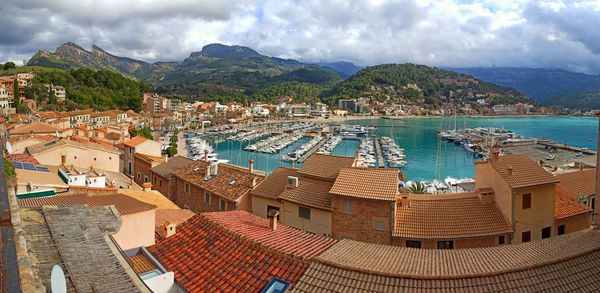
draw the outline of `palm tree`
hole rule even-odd
[[[422,194],[426,193],[427,189],[427,188],[424,183],[420,182],[421,181],[417,181],[415,182],[407,188],[410,193],[417,194]]]

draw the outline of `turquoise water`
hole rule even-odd
[[[472,154],[465,151],[462,146],[444,142],[439,143],[439,157],[438,148],[437,130],[441,127],[446,128],[454,128],[455,123],[458,128],[469,127],[502,127],[515,132],[521,136],[551,139],[557,142],[565,142],[572,145],[596,150],[596,137],[598,121],[594,118],[548,117],[529,117],[525,118],[506,117],[502,118],[445,118],[391,120],[383,119],[357,120],[346,122],[350,124],[358,124],[378,127],[375,135],[396,137],[398,145],[405,148],[408,164],[403,170],[409,180],[430,180],[436,177],[443,178],[448,176],[457,177],[474,177],[474,158]],[[308,140],[303,139],[283,150],[281,154],[264,154],[247,152],[242,149],[247,143],[224,141],[213,145],[219,154],[219,158],[228,159],[231,163],[243,166],[247,166],[248,159],[254,159],[256,168],[270,173],[280,166],[291,166],[290,163],[281,161],[280,155],[294,150]],[[332,153],[336,155],[342,155],[353,156],[359,144],[357,140],[343,140]]]

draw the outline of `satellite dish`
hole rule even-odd
[[[65,293],[67,292],[65,275],[62,269],[59,265],[54,265],[51,274],[51,292],[54,293]]]

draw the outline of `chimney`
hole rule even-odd
[[[210,178],[211,174],[211,165],[209,164],[207,164],[205,168],[204,180],[208,180]]]
[[[169,222],[165,222],[165,224],[161,225],[160,236],[163,238],[168,238],[176,234],[176,224]]]
[[[401,200],[400,202],[400,206],[403,207],[408,207],[406,208],[410,207],[410,202],[408,198],[408,195],[406,194],[402,194]]]
[[[509,176],[513,176],[513,169],[512,165],[508,165],[507,168],[508,174]]]
[[[208,162],[208,156],[209,152],[210,151],[206,150],[204,152],[204,161],[207,162]]]
[[[144,191],[150,191],[152,186],[151,182],[144,182],[142,185]]]
[[[275,210],[270,210],[269,213],[269,228],[273,231],[277,230],[277,226],[278,222],[279,211]]]
[[[491,161],[498,161],[500,153],[499,149],[495,147],[494,146],[491,150],[491,154],[490,157]]]
[[[249,159],[248,162],[248,168],[250,173],[252,174],[254,170],[254,161],[253,159]]]
[[[256,176],[255,175],[252,179],[252,184],[251,182],[252,186],[251,186],[252,188],[256,187],[258,181],[258,177]]]

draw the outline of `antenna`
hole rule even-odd
[[[65,275],[62,269],[59,265],[54,265],[51,274],[51,292],[56,293],[65,293],[67,292]]]

